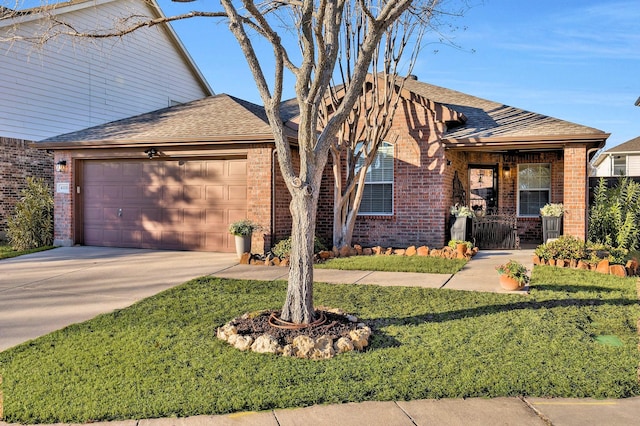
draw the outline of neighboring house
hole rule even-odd
[[[640,177],[640,136],[639,136],[603,152],[594,160],[593,165],[595,169],[595,176],[600,177],[631,176],[636,177]]]
[[[31,142],[204,97],[212,94],[212,90],[170,26],[162,25],[142,29],[124,37],[101,39],[74,38],[62,36],[53,38],[42,45],[19,38],[33,36],[47,26],[47,16],[54,15],[71,24],[79,31],[94,30],[112,25],[112,20],[118,16],[143,15],[159,18],[163,14],[154,0],[83,0],[18,11],[0,8],[0,177],[0,235],[5,228],[7,217],[11,214],[27,176],[40,176],[53,183],[53,155],[30,147]]]
[[[262,232],[253,236],[253,251],[261,252],[290,233],[289,196],[279,173],[273,139],[263,108],[227,95],[220,95],[41,141],[40,148],[55,150],[56,161],[66,161],[71,167],[55,176],[58,186],[67,190],[56,192],[56,244],[80,244],[234,251],[227,229],[230,222],[247,216],[262,225]],[[540,244],[542,236],[539,208],[548,202],[565,203],[564,233],[585,239],[587,215],[587,165],[593,154],[605,144],[608,134],[599,130],[508,106],[410,79],[392,129],[369,173],[365,195],[354,234],[354,243],[389,246],[426,245],[437,248],[446,244],[450,206],[457,202],[488,211],[498,211],[515,216],[521,241]],[[320,196],[317,232],[330,243],[333,193],[329,166]],[[295,103],[283,103],[283,121],[293,130],[296,114]]]

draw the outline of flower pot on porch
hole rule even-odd
[[[505,274],[501,274],[503,275],[500,275],[499,280],[501,287],[506,290],[511,291],[521,290],[523,287],[516,279]]]
[[[235,235],[236,254],[240,259],[244,253],[251,253],[251,243],[252,235],[250,234],[248,235]]]
[[[450,229],[451,235],[451,240],[456,240],[465,241],[467,240],[466,236],[467,224],[467,217],[462,216],[458,217],[451,217],[451,225]]]
[[[543,243],[545,243],[550,239],[559,238],[562,233],[562,217],[548,216],[542,216]]]

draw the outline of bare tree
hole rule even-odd
[[[230,30],[237,40],[252,73],[274,135],[280,169],[292,198],[290,206],[292,217],[292,245],[287,295],[280,315],[282,320],[300,324],[310,324],[315,318],[313,303],[313,245],[319,189],[331,146],[359,100],[373,59],[379,53],[379,45],[383,37],[396,22],[409,16],[419,17],[425,26],[441,0],[267,0],[260,2],[252,0],[221,0],[222,10],[207,12],[195,11],[175,16],[152,19],[142,16],[128,16],[115,23],[112,29],[83,31],[57,19],[54,9],[49,9],[51,26],[38,39],[45,42],[50,36],[69,35],[75,37],[119,37],[141,28],[194,17],[227,18]],[[285,72],[290,72],[295,78],[295,92],[300,114],[297,139],[299,166],[295,163],[291,143],[279,114]],[[361,28],[350,52],[348,79],[343,85],[339,102],[334,102],[330,115],[323,115],[330,87],[344,40],[340,36],[351,26]],[[267,78],[266,70],[255,47],[255,36],[270,43],[273,64],[272,74]],[[295,51],[286,44],[292,30],[297,33],[297,47]]]

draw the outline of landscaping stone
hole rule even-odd
[[[610,268],[609,270],[610,265],[608,259],[603,259],[597,264],[596,271],[597,272],[605,274],[609,274],[610,272]]]
[[[638,275],[638,271],[639,265],[638,261],[635,259],[631,259],[629,260],[628,260],[625,266],[629,275],[634,275],[632,276]]]
[[[258,353],[278,353],[281,349],[276,339],[269,335],[265,334],[258,337],[255,341],[251,346],[251,351]]]
[[[429,248],[426,246],[422,246],[417,249],[417,255],[420,256],[429,256]]]
[[[339,337],[334,344],[334,351],[339,354],[342,353],[352,351],[354,350],[354,346],[352,341],[349,339],[345,337]]]
[[[339,256],[344,258],[345,257],[349,257],[351,254],[351,247],[344,245],[339,251]]]
[[[240,261],[239,263],[243,265],[248,265],[251,259],[251,253],[246,252],[244,253],[243,253],[240,259]]]
[[[581,260],[579,261],[578,262],[576,268],[579,269],[584,270],[588,270],[590,269],[589,264]]]
[[[532,263],[535,265],[539,265],[541,263],[540,261],[540,257],[536,255],[534,255],[532,259]]]
[[[294,338],[292,344],[296,356],[300,358],[310,358],[313,353],[315,347],[315,343],[313,339],[305,335],[301,335]]]
[[[411,246],[407,248],[405,254],[407,256],[414,256],[417,254],[417,250],[415,246]]]
[[[335,351],[333,347],[333,339],[328,336],[322,336],[315,340],[314,350],[311,356],[311,359],[326,359],[331,358],[335,355]]]
[[[363,253],[363,249],[361,245],[356,244],[354,247],[353,247],[356,253],[356,255],[362,255]]]
[[[393,252],[393,254],[400,256],[401,256],[405,255],[406,251],[405,249],[395,249]]]
[[[615,264],[610,266],[609,270],[609,274],[621,277],[626,277],[627,273],[626,268],[622,265]]]

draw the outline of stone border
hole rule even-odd
[[[640,269],[638,261],[634,259],[627,261],[626,265],[616,264],[610,264],[609,259],[604,259],[596,264],[574,259],[569,260],[561,259],[552,259],[546,260],[534,255],[532,261],[534,265],[543,265],[554,266],[564,268],[569,268],[594,271],[604,274],[608,274],[621,277],[634,276],[638,276],[640,273]]]
[[[232,346],[242,351],[250,350],[257,353],[270,353],[290,357],[317,360],[331,358],[338,354],[356,350],[363,351],[369,344],[369,340],[372,334],[371,328],[362,322],[358,322],[358,318],[352,315],[348,315],[338,309],[321,309],[321,310],[345,316],[348,321],[356,324],[356,329],[350,331],[348,337],[342,336],[334,340],[326,334],[315,339],[308,336],[300,335],[294,338],[292,343],[282,347],[274,337],[268,334],[259,335],[255,340],[252,336],[239,335],[235,326],[231,324],[233,320],[218,328],[216,334],[217,338],[226,341]],[[240,318],[245,319],[249,318],[252,314],[246,313]]]

